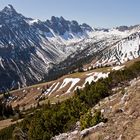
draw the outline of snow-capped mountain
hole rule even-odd
[[[92,31],[92,29],[89,25],[85,24],[80,25],[75,21],[70,21],[66,20],[62,17],[58,18],[53,16],[50,20],[42,21],[24,17],[24,16],[16,12],[16,10],[11,6],[13,5],[9,5],[3,9],[0,13],[0,80],[0,87],[5,86],[10,86],[12,82],[13,84],[17,83],[24,86],[28,84],[34,83],[41,80],[48,71],[52,64],[56,64],[65,59],[65,58],[76,50],[76,48],[70,47],[65,47],[72,42],[77,42],[87,37],[88,37],[88,33]]]
[[[110,44],[105,50],[101,52],[100,58],[92,65],[95,66],[103,66],[118,65],[122,64],[126,62],[134,59],[139,57],[140,55],[140,26],[135,27],[137,28],[130,30],[132,31],[128,30],[125,32],[127,33],[124,38],[117,40],[114,44]]]
[[[98,29],[94,29],[94,31],[89,33],[90,34],[90,38],[86,38],[79,42],[75,44],[75,48],[80,48],[80,50],[69,56],[71,57],[68,57],[73,59],[71,61],[71,59],[66,61],[63,65],[69,64],[69,66],[76,63],[77,60],[84,61],[83,59],[89,58],[92,59],[92,62],[90,62],[91,66],[95,67],[106,66],[119,65],[130,60],[137,58],[140,56],[140,25],[134,25],[136,26],[131,26],[129,27],[125,26],[126,29],[122,29],[124,30],[122,31],[119,29],[123,26],[111,29],[104,29],[100,28]]]
[[[53,73],[53,74],[59,71],[65,70],[65,68],[70,67],[76,68],[74,65],[86,59],[91,59],[96,60],[91,64],[94,66],[120,64],[131,59],[139,57],[140,53],[139,40],[140,34],[139,36],[140,27],[139,25],[131,26],[132,27],[122,26],[113,29],[97,28],[92,28],[85,23],[81,25],[76,21],[71,21],[67,20],[62,17],[58,18],[53,16],[50,20],[43,21],[36,19],[28,18],[17,12],[12,6],[13,5],[9,5],[0,12],[0,80],[0,87],[18,87],[33,84],[42,80],[48,74],[48,70],[57,64]]]

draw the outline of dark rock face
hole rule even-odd
[[[139,27],[139,25],[136,25],[132,26],[120,26],[115,29],[117,29],[122,32],[127,30],[131,30],[135,28]]]
[[[120,31],[124,31],[129,29],[129,27],[127,26],[120,26],[116,28]]]
[[[84,23],[85,24],[79,25],[77,21],[74,21],[74,20],[70,22],[71,21],[66,20],[62,17],[59,18],[57,17],[52,16],[51,20],[47,20],[46,23],[46,24],[49,28],[53,29],[54,32],[60,35],[64,35],[64,33],[69,32],[75,33],[75,34],[79,33],[83,33],[85,31],[93,31],[93,29],[88,25]]]

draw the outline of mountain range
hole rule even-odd
[[[11,6],[13,5],[9,5],[3,9],[0,13],[0,71],[0,78],[3,79],[0,83],[0,87],[3,86],[11,86],[11,83],[18,83],[18,85],[26,86],[27,85],[41,80],[48,71],[52,64],[58,63],[66,58],[71,53],[75,52],[76,48],[71,47],[67,47],[67,43],[69,43],[69,40],[73,40],[73,42],[77,42],[79,40],[88,36],[88,32],[92,31],[92,28],[86,24],[79,25],[76,21],[67,21],[62,17],[58,18],[53,16],[51,20],[47,20],[43,22],[42,21],[24,17],[24,16],[16,12],[16,10]]]
[[[0,87],[5,88],[16,88],[23,87],[34,84],[43,80],[48,75],[50,70],[55,69],[54,74],[58,71],[62,71],[66,68],[71,66],[84,60],[90,58],[91,61],[90,64],[92,67],[96,67],[112,65],[118,65],[135,58],[139,57],[140,53],[140,40],[139,42],[140,34],[140,26],[138,25],[133,26],[129,27],[125,26],[121,26],[116,28],[109,29],[101,28],[93,28],[85,23],[81,24],[74,20],[70,21],[65,19],[62,17],[56,17],[52,16],[50,20],[43,21],[25,17],[14,9],[12,5],[7,5],[4,9],[0,11],[0,80]]]

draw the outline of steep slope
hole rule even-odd
[[[1,81],[0,82],[1,91],[4,88],[14,89],[12,88],[24,87],[38,82],[55,79],[58,77],[73,71],[83,64],[91,63],[91,67],[96,67],[121,64],[129,60],[139,57],[140,54],[139,49],[139,35],[140,27],[139,25],[131,26],[132,27],[123,26],[111,29],[97,28],[92,29],[89,25],[85,24],[85,23],[81,25],[76,22],[78,21],[69,21],[60,16],[60,18],[52,16],[51,20],[42,21],[29,18],[25,17],[17,12],[10,4],[0,12],[0,74]]]
[[[84,88],[87,82],[89,82],[89,85],[92,81],[96,82],[99,79],[108,77],[109,72],[112,68],[101,71],[103,70],[99,71],[98,70],[85,72],[66,75],[56,80],[45,83],[40,84],[28,87],[18,90],[12,91],[8,100],[8,103],[11,103],[13,107],[19,105],[21,109],[25,108],[26,109],[31,107],[32,106],[36,106],[38,102],[42,103],[48,100],[51,100],[52,103],[54,103],[58,101],[62,101],[72,96],[73,96],[74,90],[75,92],[77,88]]]
[[[68,74],[66,73],[71,72],[72,72],[76,69],[83,66],[84,64],[84,70],[106,66],[120,65],[128,61],[139,57],[140,53],[139,52],[139,31],[140,27],[139,25],[131,27],[127,27],[127,30],[121,31],[120,31],[119,27],[111,29],[94,29],[94,31],[90,33],[90,37],[83,40],[77,43],[73,44],[74,48],[80,48],[68,57],[63,62],[58,65],[55,65],[51,71],[49,71],[49,74],[46,79],[49,79],[49,76],[54,77],[52,76],[57,77],[58,73]]]
[[[101,109],[104,116],[108,118],[108,122],[102,126],[94,129],[91,133],[91,134],[87,136],[84,140],[89,139],[90,137],[90,139],[94,138],[96,140],[101,139],[111,139],[115,140],[119,139],[130,140],[139,140],[140,136],[139,129],[140,131],[140,124],[139,126],[140,120],[139,113],[140,115],[139,103],[140,95],[139,97],[140,88],[139,90],[140,83],[140,79],[138,78],[131,81],[130,80],[130,85],[123,90],[121,91],[117,91],[117,94],[114,95],[101,101],[100,103],[93,108],[93,110],[96,109]]]
[[[51,67],[53,63],[57,63],[63,60],[70,54],[78,48],[68,47],[67,49],[66,44],[68,43],[78,41],[88,36],[88,32],[92,31],[92,28],[86,24],[79,25],[76,21],[68,21],[61,17],[60,18],[54,17],[50,20],[42,22],[42,21],[24,17],[24,16],[16,12],[14,8],[10,5],[3,9],[0,13],[0,71],[0,78],[4,80],[0,80],[0,87],[4,86],[5,87],[11,87],[16,85],[16,87],[21,86],[25,86],[28,84],[32,84],[36,82],[41,80]]]
[[[106,98],[102,100],[96,105],[92,108],[92,112],[94,112],[97,110],[101,110],[101,111],[105,118],[109,120],[105,123],[101,122],[95,126],[82,130],[82,131],[78,128],[71,132],[61,134],[51,139],[54,140],[63,140],[61,139],[69,140],[73,140],[77,139],[84,140],[90,140],[88,139],[95,140],[139,140],[140,138],[140,108],[139,110],[140,104],[139,105],[140,95],[139,96],[140,89],[140,77],[129,82],[129,86],[128,86],[123,89],[124,88],[112,89],[117,93],[113,95]]]
[[[24,99],[23,112],[29,114],[18,126],[22,133],[18,133],[14,131],[14,125],[1,131],[1,137],[4,137],[6,139],[11,138],[11,136],[15,135],[17,136],[24,133],[30,139],[45,139],[50,139],[54,136],[54,139],[71,139],[71,134],[83,138],[89,139],[88,136],[90,134],[97,134],[98,138],[102,138],[113,139],[117,139],[123,136],[124,133],[127,129],[126,135],[132,139],[139,134],[139,126],[135,123],[134,119],[138,120],[139,112],[139,105],[137,104],[139,101],[139,84],[137,88],[137,84],[136,81],[140,82],[139,80],[140,72],[140,61],[134,63],[130,66],[119,71],[113,71],[108,74],[103,74],[103,71],[98,73],[94,71],[90,72],[82,73],[86,80],[83,80],[84,83],[86,82],[97,81],[90,84],[87,83],[85,88],[81,90],[77,90],[73,96],[67,100],[63,101],[57,100],[56,102],[48,101],[46,105],[43,104],[41,107],[39,103],[37,104],[38,110],[36,111],[32,108],[26,112],[26,108],[24,108],[26,104],[25,100],[31,103],[33,99],[33,95],[37,93],[41,95],[34,99],[35,100],[44,95],[51,96],[51,92],[58,89],[58,91],[62,89],[61,94],[59,95],[69,95],[68,91],[72,91],[72,89],[80,80],[82,75],[79,73],[70,77],[65,77],[57,81],[53,81],[47,85],[43,84],[27,88],[20,90],[25,94],[22,96],[23,94],[16,92],[10,95],[20,94],[20,98],[11,96],[3,96],[8,100],[6,101],[13,99],[13,103],[16,102],[22,102]],[[131,121],[130,125],[127,123],[122,132],[122,124],[126,120]],[[118,70],[124,67],[122,66],[112,67],[113,70]],[[131,136],[130,134],[132,124],[134,122],[134,130]],[[79,119],[81,123],[76,123]],[[61,135],[60,134],[65,132],[69,132]],[[138,91],[135,95],[135,89]],[[104,77],[99,80],[97,80],[101,77]],[[9,128],[12,131],[8,132]],[[62,96],[59,98],[61,99],[64,97]],[[116,129],[117,127],[117,132],[115,133]],[[22,131],[26,129],[28,131]],[[100,132],[98,136],[98,130]],[[32,131],[34,133],[28,133]],[[86,129],[82,131],[81,129]],[[109,138],[107,137],[109,133]],[[55,135],[60,135],[58,137]],[[19,108],[19,105],[16,106]],[[138,128],[138,131],[135,129]],[[132,109],[128,110],[132,107]],[[97,124],[97,126],[93,126]],[[59,82],[60,84],[56,83]],[[108,70],[108,68],[105,69]]]
[[[133,58],[138,58],[140,55],[140,34],[139,32],[135,32],[137,33],[134,33],[125,38],[124,38],[108,48],[103,52],[102,51],[102,55],[101,59],[99,59],[96,63],[96,65],[104,65],[102,66],[109,65],[113,65],[118,64],[118,65],[130,60],[135,59]]]

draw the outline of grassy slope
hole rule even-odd
[[[38,91],[37,88],[42,88],[48,85],[51,85],[56,82],[61,82],[62,84],[63,79],[68,78],[80,78],[81,80],[81,82],[85,80],[86,75],[93,72],[108,72],[112,70],[112,67],[103,67],[105,68],[100,68],[92,70],[85,72],[79,72],[63,76],[60,78],[56,80],[52,81],[39,84],[34,85],[20,89],[11,91],[10,93],[14,95],[21,95],[23,94],[23,90],[25,90],[30,93],[27,97],[27,99],[22,102],[23,101],[18,102],[18,104],[21,104],[26,103],[26,100],[29,100],[27,101],[31,103],[29,104],[33,104],[34,102],[31,98],[35,97],[41,94],[41,91]],[[64,89],[59,92],[53,93],[53,96],[50,96],[49,99],[48,98],[44,101],[39,102],[42,103],[40,104],[45,103],[49,101],[47,100],[51,100],[52,103],[59,102],[57,101],[62,101],[66,99],[71,97],[73,95],[71,94],[66,94],[62,96],[61,96],[58,98],[56,98],[56,95],[61,95],[63,92],[63,90],[67,90],[66,88]],[[131,66],[133,63],[140,60],[140,58],[136,58],[138,59],[135,59],[131,61],[127,62],[124,64],[122,65],[125,65],[127,67]],[[14,106],[18,105],[14,103],[14,105],[12,106]]]

